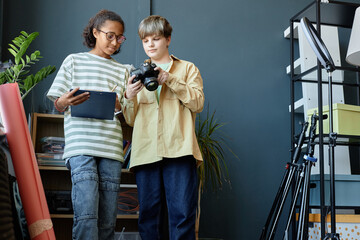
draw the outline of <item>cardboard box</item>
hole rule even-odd
[[[343,135],[351,135],[360,136],[360,106],[344,104],[337,103],[333,105],[333,131],[338,134]],[[324,134],[329,134],[329,117],[323,121],[323,126]],[[307,115],[309,118],[309,122],[311,122],[311,117],[315,110],[318,115],[318,108],[314,108],[307,111]],[[323,114],[329,114],[329,109],[328,105],[323,107]],[[317,134],[318,132],[318,124],[317,126]]]
[[[336,214],[336,231],[340,236],[340,240],[360,240],[360,215],[350,215]],[[321,240],[321,219],[320,214],[309,214],[309,222],[314,224],[309,224],[309,239],[316,240]],[[329,215],[326,219],[326,224],[327,232],[331,232],[331,219]]]

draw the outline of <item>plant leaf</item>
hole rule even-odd
[[[26,56],[26,62],[28,65],[31,61],[30,57],[27,55]]]
[[[12,83],[16,80],[14,78],[15,76],[12,68],[7,68],[5,72],[6,72],[8,78],[7,82]]]
[[[33,32],[26,38],[20,35],[19,37],[21,38],[21,37],[25,38],[24,42],[21,44],[20,49],[18,53],[15,57],[15,63],[18,64],[20,60],[20,59],[25,53],[27,49],[31,43],[39,34],[38,32]]]
[[[0,72],[0,85],[5,83],[6,81],[6,75],[5,70],[4,72]]]
[[[17,37],[12,41],[14,41],[18,42],[20,46],[18,47],[20,47],[23,42],[24,42],[25,38],[21,36]]]
[[[17,54],[13,49],[9,48],[8,50],[15,58]]]
[[[33,53],[30,55],[31,61],[35,61],[37,57],[35,53]]]
[[[225,155],[225,151],[224,147],[227,147],[226,143],[226,139],[221,130],[225,123],[218,123],[215,117],[216,111],[210,113],[208,106],[204,119],[204,114],[202,115],[198,114],[196,129],[195,131],[200,150],[202,154],[203,158],[203,164],[198,167],[198,174],[200,185],[203,191],[207,186],[211,186],[212,190],[215,191],[222,188],[223,182],[226,182],[230,184],[228,169],[226,162]],[[234,155],[237,159],[237,157],[233,151],[229,151]]]
[[[46,77],[51,74],[56,70],[55,66],[50,66],[44,67],[38,71],[33,75],[28,75],[31,70],[24,70],[24,68],[29,67],[39,61],[42,57],[39,50],[34,51],[31,55],[26,55],[26,50],[27,52],[29,46],[32,42],[39,34],[38,32],[34,32],[30,34],[22,30],[20,35],[12,40],[13,44],[9,44],[8,50],[14,57],[14,64],[9,68],[5,69],[5,71],[0,73],[0,84],[17,82],[23,99],[32,89],[39,82]]]
[[[30,36],[29,35],[27,32],[23,31],[19,32],[26,37]]]
[[[26,70],[25,72],[24,70],[22,71],[21,72],[19,76],[22,76],[27,74],[31,71],[30,70]]]
[[[20,51],[17,49],[19,48],[16,48],[13,44],[9,44],[10,47],[16,52]]]
[[[21,45],[21,42],[16,39],[12,40],[12,42],[18,47],[22,46]]]
[[[26,77],[24,81],[24,85],[23,87],[25,91],[28,91],[34,84],[34,76],[32,75],[30,75]]]

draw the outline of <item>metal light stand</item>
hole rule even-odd
[[[330,193],[331,215],[331,233],[326,234],[324,240],[329,239],[336,239],[340,240],[339,234],[336,233],[335,206],[335,180],[334,157],[334,149],[336,142],[337,134],[333,132],[333,118],[332,95],[332,73],[335,69],[335,66],[331,57],[325,45],[316,31],[309,20],[305,16],[301,20],[301,26],[310,45],[316,54],[318,59],[322,65],[326,70],[328,74],[328,94],[329,116],[329,155],[330,177]]]
[[[275,236],[276,230],[280,216],[282,211],[288,194],[293,181],[296,176],[297,180],[299,178],[299,174],[295,174],[301,170],[301,165],[297,163],[301,153],[301,149],[304,142],[306,133],[308,126],[308,122],[305,122],[303,125],[293,156],[292,163],[287,163],[286,167],[286,171],[284,175],[277,193],[265,225],[264,226],[259,240],[273,240]],[[270,228],[270,234],[267,233]]]
[[[332,72],[328,70],[328,90],[329,96],[328,94],[329,112],[329,158],[330,180],[330,200],[331,206],[330,204],[331,210],[331,233],[326,234],[324,240],[329,239],[340,239],[340,235],[336,233],[336,221],[335,216],[336,218],[335,207],[335,172],[334,165],[335,167],[334,160],[334,148],[336,144],[337,134],[338,133],[333,132],[333,118],[332,95]]]

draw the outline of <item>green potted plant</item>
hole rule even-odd
[[[12,40],[13,44],[9,44],[10,48],[8,48],[9,52],[14,56],[14,61],[9,61],[6,66],[0,67],[0,84],[11,83],[17,83],[19,87],[20,93],[23,100],[28,93],[32,90],[35,85],[52,73],[56,70],[55,66],[50,65],[42,68],[34,74],[29,74],[30,72],[29,67],[39,61],[42,57],[39,50],[35,51],[29,55],[26,55],[26,51],[31,43],[39,34],[38,32],[34,32],[30,34],[26,33],[25,31],[21,31],[21,33],[19,36]]]
[[[226,124],[224,123],[219,123],[215,117],[216,110],[211,115],[208,105],[205,117],[198,114],[196,132],[197,139],[203,159],[203,163],[198,168],[198,205],[196,217],[196,237],[198,240],[198,235],[201,209],[200,205],[201,199],[201,195],[206,188],[209,187],[214,191],[221,189],[224,183],[228,183],[230,185],[229,175],[225,157],[225,147],[238,159],[237,155],[230,149],[226,143],[227,138],[220,129]]]
[[[29,55],[26,54],[28,48],[32,42],[40,33],[36,32],[29,34],[24,31],[22,31],[20,35],[17,37],[9,44],[10,48],[8,48],[9,52],[14,56],[14,60],[9,60],[9,62],[4,63],[0,62],[0,84],[1,92],[5,93],[16,84],[16,91],[19,90],[22,101],[32,89],[38,83],[56,70],[55,66],[47,66],[42,68],[34,74],[30,74],[30,67],[42,58],[38,49]],[[3,174],[4,179],[8,180],[7,165],[5,165],[9,159],[4,158],[0,155],[1,163],[3,164],[0,168]],[[18,100],[18,95],[14,98],[9,99],[4,97],[3,96],[1,106],[13,106],[12,104],[14,99]],[[2,130],[2,116],[0,116],[0,137],[3,142],[6,134]],[[22,215],[13,220],[19,220],[22,228],[26,221]],[[16,179],[11,182],[4,182],[8,186],[17,187],[17,181]],[[19,236],[28,237],[27,229],[23,228]],[[6,196],[2,196],[2,200],[7,197],[10,204],[12,198],[9,194]],[[11,217],[7,226],[13,230],[11,223],[13,223]],[[10,152],[12,147],[14,147],[13,143],[18,141],[9,142]],[[15,134],[17,138],[19,134],[10,131],[13,139]],[[46,217],[48,213],[42,210],[42,216]],[[24,136],[30,136],[25,133],[20,137],[24,140]],[[13,238],[8,234],[8,239],[15,239],[15,234]],[[45,229],[48,233],[51,237],[51,232],[47,231],[50,229]],[[14,159],[12,156],[12,165],[14,165]],[[7,122],[11,122],[12,119],[8,118]],[[16,108],[21,112],[23,109]],[[9,139],[10,134],[5,137]],[[39,200],[45,198],[45,195],[43,198],[39,197]],[[14,167],[14,171],[16,172],[16,167]],[[17,111],[8,111],[11,112],[19,112]],[[23,104],[21,100],[19,104]],[[36,174],[36,171],[31,173]],[[16,178],[19,179],[19,174]],[[41,187],[41,184],[36,187]],[[23,127],[18,125],[17,125],[17,127]],[[27,159],[21,159],[25,161]],[[9,210],[11,214],[11,208]],[[43,232],[43,229],[39,234]]]

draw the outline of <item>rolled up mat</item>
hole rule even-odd
[[[31,239],[40,240],[56,239],[54,234],[53,225],[51,220],[45,195],[35,154],[27,124],[24,108],[17,83],[0,84],[0,113],[5,130],[16,176],[18,183],[20,194],[24,209]]]

